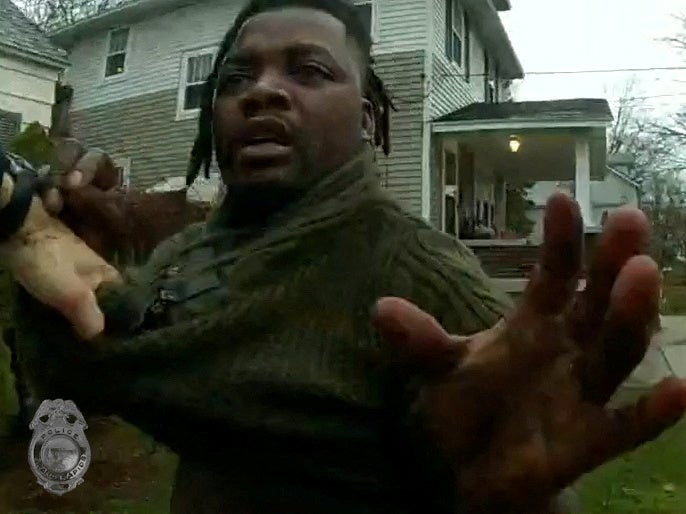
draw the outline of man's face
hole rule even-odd
[[[218,160],[225,184],[254,184],[305,187],[320,176],[343,165],[360,149],[364,139],[373,133],[373,124],[370,103],[362,97],[359,53],[347,34],[344,24],[327,13],[313,9],[290,8],[259,14],[249,19],[242,28],[230,53],[219,72],[214,113],[214,129]]]

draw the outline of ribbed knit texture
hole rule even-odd
[[[379,296],[404,296],[432,314],[451,332],[467,334],[489,327],[509,306],[508,298],[492,286],[470,250],[403,211],[379,188],[368,151],[325,179],[297,204],[280,214],[262,235],[236,247],[235,234],[221,226],[221,217],[205,226],[194,226],[159,247],[147,265],[130,273],[128,286],[102,294],[102,304],[107,310],[125,305],[134,312],[155,297],[156,277],[171,265],[179,266],[181,282],[219,284],[170,309],[171,325],[125,337],[110,335],[90,343],[77,342],[64,321],[23,295],[18,315],[20,359],[34,382],[40,399],[61,397],[74,400],[85,413],[116,414],[144,429],[182,456],[173,513],[227,512],[233,514],[268,514],[272,512],[356,514],[411,511],[407,503],[390,501],[398,495],[398,474],[423,474],[422,469],[402,469],[403,457],[391,441],[397,419],[388,399],[390,385],[385,350],[370,324],[370,310]]]

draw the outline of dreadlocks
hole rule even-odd
[[[202,167],[205,177],[209,177],[209,171],[212,160],[214,147],[212,123],[214,97],[218,74],[225,58],[234,43],[241,28],[248,19],[262,12],[288,7],[304,7],[325,11],[340,20],[346,27],[348,32],[356,41],[367,63],[363,78],[365,84],[364,93],[372,105],[375,124],[374,145],[381,148],[387,156],[390,151],[390,109],[394,109],[390,96],[382,81],[376,74],[373,68],[373,60],[370,53],[372,44],[371,38],[350,0],[251,0],[240,12],[221,43],[213,68],[205,83],[201,99],[198,133],[191,152],[186,181],[187,185],[191,185],[198,175]]]

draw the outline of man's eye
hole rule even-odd
[[[240,85],[247,81],[252,80],[252,74],[245,70],[232,69],[234,70],[227,70],[220,72],[218,80],[217,88],[219,92],[227,88],[232,88]]]
[[[293,74],[299,79],[305,82],[319,81],[324,80],[333,80],[333,75],[325,66],[314,63],[308,63],[300,65],[294,67]]]

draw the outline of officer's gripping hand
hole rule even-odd
[[[96,173],[101,169],[108,173],[114,169],[109,159],[100,152],[83,152],[73,140],[65,140],[63,144],[58,142],[57,152],[62,172],[46,178],[35,190],[41,194],[34,194],[20,228],[0,243],[0,262],[30,294],[43,303],[56,309],[70,321],[79,335],[86,339],[94,337],[104,329],[104,317],[97,304],[94,292],[103,282],[119,280],[119,273],[80,238],[62,221],[53,215],[62,211],[68,202],[71,192],[79,188],[83,192],[77,197],[95,201],[95,189],[102,194],[106,194],[102,189],[108,185]],[[19,179],[3,172],[0,194],[0,224],[3,223],[3,208],[10,206],[17,195]],[[70,150],[73,160],[68,159]]]

